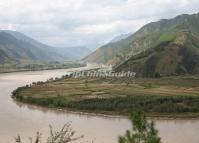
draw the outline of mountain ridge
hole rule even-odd
[[[127,38],[122,40],[115,43],[108,44],[103,46],[82,60],[85,62],[90,62],[108,64],[118,64],[126,60],[132,56],[137,54],[147,49],[152,47],[159,42],[157,37],[161,36],[168,31],[174,30],[181,26],[182,27],[186,25],[190,25],[191,26],[187,29],[195,34],[199,34],[199,28],[197,28],[199,24],[199,13],[190,15],[184,14],[171,19],[164,19],[156,22],[152,22],[144,26],[136,32]],[[164,37],[161,38],[164,39]]]
[[[73,49],[67,50],[61,50],[61,48],[58,48],[52,47],[37,41],[29,37],[22,33],[16,31],[4,30],[0,30],[0,57],[1,63],[11,62],[26,61],[57,61],[74,60],[78,60],[84,56],[85,56],[90,53],[84,48],[78,50],[80,51],[76,53],[75,46]],[[84,50],[86,50],[85,52],[84,54]]]
[[[133,71],[137,73],[137,76],[146,77],[155,77],[156,75],[167,76],[175,75],[190,74],[198,74],[199,72],[199,42],[199,38],[189,33],[184,32],[177,36],[177,38],[173,41],[162,42],[162,43],[153,48],[147,50],[137,55],[133,56],[122,64],[115,68],[116,71]]]

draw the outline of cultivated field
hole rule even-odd
[[[18,90],[14,93],[16,98],[21,101],[49,107],[69,108],[77,110],[82,110],[94,112],[105,112],[121,114],[126,114],[132,111],[137,109],[142,110],[150,114],[157,115],[168,114],[176,116],[180,115],[189,114],[199,114],[199,76],[190,76],[182,77],[168,77],[156,79],[138,79],[116,78],[77,78],[79,79],[71,78],[65,78],[47,82],[45,83],[35,84],[30,87],[26,87]]]

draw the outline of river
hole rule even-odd
[[[77,136],[84,135],[84,138],[79,142],[86,142],[90,143],[94,140],[94,143],[116,143],[119,135],[123,135],[126,129],[130,129],[131,125],[129,121],[124,117],[109,117],[93,115],[88,115],[77,113],[59,111],[42,108],[30,105],[26,105],[13,101],[10,96],[12,91],[18,87],[30,83],[34,81],[44,81],[52,77],[59,77],[65,74],[70,70],[50,70],[48,71],[23,72],[15,73],[10,73],[0,74],[0,143],[14,143],[14,137],[16,137],[19,133],[25,141],[22,143],[28,143],[28,137],[36,136],[35,135],[37,131],[43,132],[42,133],[43,140],[49,133],[49,126],[50,124],[57,129],[61,128],[64,124],[68,122],[72,122],[72,127],[76,132]],[[186,120],[155,120],[156,125],[159,130],[163,143],[199,143],[199,120]]]

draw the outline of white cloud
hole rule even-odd
[[[133,32],[145,24],[152,21],[164,18],[170,18],[183,13],[193,13],[198,12],[199,0],[166,0],[162,1],[158,0],[97,0],[58,0],[54,1],[44,0],[0,0],[0,28],[2,29],[17,30],[37,39],[47,44],[55,46],[67,46],[84,45],[93,48],[108,41],[118,34]]]

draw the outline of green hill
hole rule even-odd
[[[116,71],[133,71],[137,73],[137,76],[146,77],[171,76],[169,75],[198,74],[199,72],[199,37],[189,32],[178,32],[178,33],[174,39],[167,41],[162,42],[152,48],[149,49],[135,56],[133,56],[128,60],[123,63],[117,67],[116,66]]]
[[[141,53],[146,50],[154,47],[162,43],[175,40],[176,36],[178,36],[182,31],[189,32],[195,35],[199,35],[199,14],[187,15],[184,14],[176,17],[172,19],[164,19],[157,22],[153,22],[148,24],[144,26],[139,30],[138,31],[127,38],[114,43],[110,43],[100,48],[82,60],[85,62],[90,62],[108,64],[114,64],[119,65],[126,61],[133,56],[134,56]]]

